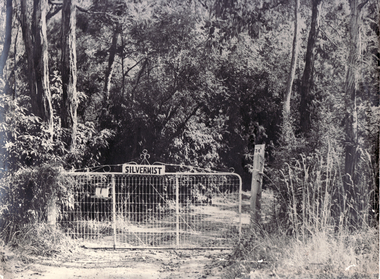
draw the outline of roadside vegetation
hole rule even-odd
[[[379,234],[377,228],[366,228],[368,229],[352,232],[347,230],[338,234],[331,232],[322,232],[311,234],[302,241],[296,238],[280,232],[268,234],[264,231],[252,231],[247,234],[231,255],[225,273],[225,278],[266,278],[270,277],[279,278],[378,278],[379,274],[379,251],[378,244]]]
[[[69,205],[74,183],[62,173],[73,169],[85,171],[113,171],[123,163],[139,161],[142,150],[149,150],[150,161],[192,166],[199,169],[227,170],[231,167],[242,177],[244,191],[250,191],[253,152],[256,144],[266,144],[263,180],[264,193],[260,220],[245,231],[227,260],[216,263],[226,278],[366,278],[379,276],[379,56],[378,2],[374,0],[251,1],[233,0],[135,0],[71,0],[53,1],[41,0],[15,1],[7,0],[0,3],[1,35],[0,78],[0,242],[3,249],[18,251],[25,261],[27,255],[50,257],[78,249],[76,243],[59,229],[49,226],[49,209],[53,203],[59,207]]]
[[[242,239],[237,245],[230,257],[227,278],[266,278],[270,276],[282,278],[379,278],[379,221],[374,207],[376,195],[367,189],[371,182],[371,174],[362,177],[361,183],[356,184],[357,196],[349,201],[342,187],[343,183],[338,170],[338,164],[334,163],[335,154],[327,153],[327,158],[317,154],[308,157],[303,156],[280,169],[280,173],[272,176],[275,181],[268,178],[269,182],[267,186],[271,196],[264,192],[262,199],[261,221],[246,232]],[[370,162],[362,160],[362,174],[369,170]]]

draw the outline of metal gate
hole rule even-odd
[[[193,248],[216,249],[230,248],[240,235],[242,223],[241,204],[241,197],[242,183],[239,175],[227,172],[209,173],[178,172],[172,173],[166,172],[163,165],[125,165],[122,172],[106,173],[83,172],[79,173],[73,172],[66,174],[73,178],[74,184],[69,203],[62,207],[59,222],[66,233],[74,238],[82,240],[87,247],[140,248],[174,248],[189,249]]]

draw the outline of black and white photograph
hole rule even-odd
[[[379,238],[380,60],[380,2],[376,0],[0,0],[0,279],[87,279],[98,278],[121,279],[267,279],[379,279]]]

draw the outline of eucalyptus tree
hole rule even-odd
[[[71,142],[69,145],[71,149],[75,149],[77,129],[77,108],[78,104],[77,87],[77,64],[76,41],[76,11],[77,9],[75,0],[63,0],[62,8],[61,39],[61,55],[62,89],[62,100],[60,116],[62,128],[71,129]]]
[[[345,105],[346,109],[345,116],[345,130],[346,134],[345,141],[346,141],[345,148],[345,176],[344,183],[347,193],[349,194],[348,199],[353,195],[352,190],[352,185],[355,173],[355,167],[357,163],[357,157],[356,153],[358,141],[357,97],[359,74],[358,68],[360,61],[360,51],[361,37],[360,30],[362,22],[362,18],[361,12],[364,6],[368,1],[361,2],[357,0],[349,0],[350,10],[350,16],[348,28],[349,36],[349,50],[347,63],[348,67],[346,76],[345,89]]]
[[[123,88],[117,87],[124,95],[114,94],[114,97],[123,102],[113,102],[113,114],[117,121],[123,128],[119,130],[124,139],[116,143],[116,150],[120,148],[128,152],[133,159],[144,145],[157,159],[167,155],[169,146],[175,138],[181,135],[187,124],[200,110],[203,101],[201,97],[202,93],[202,68],[200,64],[200,54],[202,53],[203,35],[194,29],[196,22],[196,15],[188,9],[192,8],[186,3],[176,3],[175,7],[164,1],[144,11],[147,13],[151,12],[152,16],[147,18],[144,14],[135,14],[129,34],[125,41],[129,40],[130,44],[123,47],[124,51],[128,56],[125,60],[127,71],[121,71],[124,75],[114,76],[121,81]],[[142,6],[136,6],[134,11],[138,11]]]
[[[373,31],[378,31],[378,27],[374,30],[364,27],[363,19],[370,23],[371,18],[376,13],[372,1],[363,1],[349,0],[350,15],[348,25],[348,49],[347,70],[345,80],[344,93],[345,115],[344,122],[345,133],[344,144],[344,172],[343,183],[346,194],[346,199],[348,203],[353,203],[360,206],[360,202],[357,198],[360,193],[362,185],[361,181],[363,178],[361,174],[360,161],[369,159],[371,158],[363,159],[362,154],[365,147],[363,143],[363,135],[369,135],[362,130],[364,130],[361,124],[361,118],[363,118],[361,107],[365,107],[366,99],[372,99],[365,96],[363,93],[370,95],[374,91],[372,79],[373,75],[372,71],[364,70],[369,66],[373,69],[373,49],[376,49],[376,42],[373,46],[373,38],[370,36]],[[351,226],[361,222],[358,209],[347,206],[350,210]],[[371,76],[368,79],[364,73]],[[370,59],[367,58],[369,53]],[[369,9],[365,8],[369,5]],[[367,110],[371,108],[367,106]]]
[[[0,77],[2,80],[3,76],[3,72],[7,59],[8,55],[11,45],[12,27],[13,11],[12,0],[7,0],[6,3],[6,12],[5,27],[4,42],[2,52],[0,58]]]
[[[289,74],[287,82],[283,108],[283,121],[288,122],[290,113],[290,103],[292,90],[297,63],[298,56],[299,52],[299,23],[300,17],[299,12],[300,0],[295,0],[294,5],[294,23],[293,40],[291,56],[291,63],[289,69]],[[288,123],[284,123],[285,127]]]
[[[6,64],[7,59],[11,45],[12,29],[13,9],[12,4],[12,0],[6,0],[6,13],[4,41],[2,52],[0,58],[0,95],[5,95],[5,86],[6,84],[4,80],[3,73],[4,68]],[[1,147],[0,148],[0,163],[1,168],[5,169],[6,164],[5,159],[5,152],[4,148],[5,142],[5,134],[2,128],[0,134]],[[3,105],[0,108],[0,123],[3,123],[5,118],[5,111]]]
[[[311,114],[312,98],[311,92],[313,87],[314,80],[313,79],[314,65],[316,50],[315,46],[318,38],[319,30],[320,13],[323,0],[311,0],[311,11],[312,11],[310,23],[310,28],[307,43],[307,47],[305,57],[305,64],[300,87],[300,103],[299,107],[300,117],[300,128],[301,132],[305,135],[309,133],[311,128],[310,124],[312,116]]]
[[[21,0],[21,24],[25,48],[27,56],[28,66],[29,91],[32,107],[32,113],[48,123],[50,133],[53,137],[53,117],[52,100],[49,80],[48,57],[48,48],[46,19],[48,6],[48,0],[33,0],[33,7],[28,6],[26,0]],[[30,17],[30,8],[32,9],[32,14]]]

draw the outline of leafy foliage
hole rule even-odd
[[[291,50],[293,2],[287,1],[182,1],[178,0],[142,1],[93,1],[84,2],[77,7],[76,46],[78,109],[78,123],[75,140],[71,139],[72,129],[62,127],[61,114],[67,104],[63,97],[61,54],[62,50],[61,15],[48,16],[47,28],[49,52],[49,78],[54,118],[53,129],[42,119],[33,114],[36,100],[31,87],[29,65],[32,61],[24,34],[27,30],[18,21],[13,21],[12,40],[0,96],[2,156],[5,184],[20,183],[15,189],[24,189],[28,172],[35,184],[39,172],[49,164],[57,164],[66,169],[89,167],[102,164],[116,164],[137,159],[143,149],[149,150],[151,160],[190,164],[207,168],[221,168],[232,167],[242,176],[245,190],[250,188],[249,155],[253,153],[255,144],[267,143],[267,175],[264,186],[275,190],[287,230],[297,233],[298,220],[311,227],[325,212],[313,211],[313,217],[305,209],[328,199],[334,220],[325,223],[336,225],[341,215],[350,219],[350,210],[367,211],[378,194],[379,159],[378,60],[378,32],[376,2],[368,0],[362,10],[364,23],[361,29],[361,54],[357,70],[362,76],[358,83],[357,102],[358,133],[356,150],[357,156],[357,171],[352,177],[352,188],[357,197],[347,201],[341,188],[344,166],[346,108],[344,103],[348,48],[349,42],[348,29],[349,4],[342,0],[325,2],[321,10],[320,31],[315,43],[314,66],[308,110],[311,126],[309,133],[301,133],[300,120],[300,89],[310,21],[310,6],[300,3],[300,48],[291,101],[291,123],[284,125],[281,116]],[[31,19],[35,8],[30,1],[24,6],[15,8],[14,17]],[[50,5],[51,11],[58,9],[54,1]],[[354,220],[359,227],[366,219]],[[7,190],[12,197],[16,194],[7,186]],[[73,151],[70,147],[72,140],[76,143]]]
[[[39,118],[33,115],[28,114],[25,103],[29,99],[26,97],[22,97],[12,100],[10,96],[2,96],[2,110],[7,110],[5,121],[1,127],[1,131],[4,135],[4,146],[3,144],[4,155],[3,162],[5,162],[5,169],[9,171],[15,171],[24,167],[39,166],[46,163],[58,163],[65,167],[74,166],[79,168],[96,164],[101,156],[101,150],[106,147],[110,138],[114,135],[109,129],[104,129],[98,132],[95,128],[93,123],[89,122],[84,124],[80,124],[76,138],[77,148],[74,152],[67,150],[66,146],[69,136],[68,131],[59,127],[57,121],[55,125],[56,130],[53,139],[50,138],[50,132],[44,122]]]
[[[70,185],[74,184],[70,182],[70,178],[62,175],[61,169],[57,166],[53,166],[50,164],[44,164],[38,167],[28,168],[23,168],[13,173],[9,173],[2,178],[0,192],[1,190],[0,226],[2,238],[6,241],[10,241],[19,230],[28,223],[34,223],[46,221],[47,217],[47,208],[51,200],[55,197],[60,204],[65,204],[69,203],[69,199]]]

